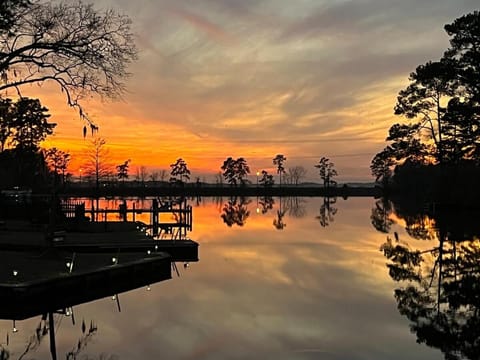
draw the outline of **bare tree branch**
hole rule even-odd
[[[102,98],[119,99],[125,90],[124,80],[130,75],[127,70],[128,65],[137,58],[137,51],[131,31],[131,21],[127,16],[118,14],[114,10],[96,11],[90,3],[64,1],[60,3],[34,1],[28,7],[28,12],[21,6],[15,13],[15,22],[11,23],[8,31],[0,31],[0,92],[12,88],[19,88],[24,85],[34,83],[42,84],[47,81],[52,80],[59,84],[70,106],[78,108],[81,117],[86,117],[81,105],[81,100],[92,93],[98,95]]]

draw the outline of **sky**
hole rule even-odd
[[[192,172],[192,177],[211,181],[227,157],[244,157],[250,166],[253,182],[256,171],[276,172],[271,159],[282,153],[287,159],[284,167],[302,166],[307,169],[307,181],[320,181],[315,164],[325,155],[336,165],[339,182],[372,181],[369,166],[372,157],[384,148],[388,127],[402,119],[392,114],[398,92],[408,85],[408,76],[420,64],[440,58],[448,46],[448,37],[442,27],[460,16],[479,9],[478,0],[197,0],[103,0],[94,2],[97,9],[111,8],[130,17],[138,49],[138,60],[129,67],[131,75],[126,82],[127,93],[120,102],[103,102],[93,99],[86,104],[86,111],[100,129],[98,135],[105,139],[110,152],[109,161],[115,166],[131,158],[131,174],[137,167],[146,166],[148,170],[168,169],[177,158],[183,158]],[[51,111],[51,121],[58,123],[55,134],[44,146],[55,146],[72,154],[71,172],[77,173],[82,166],[82,156],[89,147],[91,136],[83,140],[82,129],[84,124],[78,117],[78,113],[65,105],[65,99],[57,89],[45,86],[31,89]]]

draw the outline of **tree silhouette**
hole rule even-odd
[[[385,188],[387,186],[393,174],[392,167],[396,164],[392,156],[392,151],[390,147],[386,147],[382,152],[376,154],[372,160],[370,167],[372,175],[375,177],[375,182],[381,182]]]
[[[279,174],[279,181],[280,187],[282,184],[282,174],[286,173],[285,172],[285,169],[283,165],[286,160],[287,160],[285,156],[281,154],[277,154],[273,160],[273,164],[277,166],[277,174]]]
[[[9,99],[0,99],[0,184],[3,186],[21,186],[34,187],[47,185],[48,173],[47,164],[45,160],[45,154],[39,150],[39,146],[40,142],[46,139],[48,135],[52,134],[56,124],[48,122],[49,115],[47,108],[43,107],[38,99],[20,98],[14,102]]]
[[[155,170],[151,172],[149,176],[150,181],[154,182],[154,183],[158,181],[160,176],[160,172]]]
[[[323,182],[324,188],[327,188],[331,186],[329,185],[335,185],[336,183],[333,179],[334,177],[338,175],[338,174],[334,167],[334,163],[329,160],[328,158],[324,157],[322,157],[317,165],[313,166],[319,169],[319,175]]]
[[[16,186],[34,188],[43,188],[48,185],[48,171],[43,152],[30,149],[24,149],[17,148],[6,150],[0,153],[0,187],[5,188]]]
[[[12,34],[11,28],[17,23],[18,18],[18,14],[27,9],[31,2],[30,0],[4,0],[0,2],[0,34]]]
[[[297,185],[306,176],[307,172],[307,170],[302,166],[294,166],[296,167],[292,167],[288,168],[288,177],[291,183]]]
[[[393,124],[386,139],[392,143],[372,160],[372,172],[378,179],[388,173],[387,169],[393,164],[414,163],[420,164],[431,163],[443,165],[448,164],[459,164],[461,160],[480,160],[480,132],[478,124],[480,116],[480,59],[480,11],[475,11],[456,19],[453,23],[445,25],[445,31],[451,36],[450,46],[439,61],[431,61],[419,66],[409,75],[410,84],[399,92],[394,114],[406,117],[412,123],[404,124]]]
[[[173,183],[177,183],[182,185],[184,184],[184,180],[187,181],[190,179],[190,171],[188,168],[187,164],[182,158],[178,158],[175,163],[174,163],[170,165],[171,169],[170,175],[171,174],[170,182]]]
[[[0,98],[0,152],[3,152],[5,150],[7,143],[10,139],[13,133],[13,109],[12,100],[7,98]]]
[[[117,172],[117,177],[124,182],[128,178],[129,164],[131,162],[130,158],[123,163],[116,166]]]
[[[102,138],[98,137],[92,140],[89,147],[86,151],[86,162],[83,167],[87,176],[94,179],[95,185],[97,190],[99,189],[101,181],[109,176],[111,172],[111,168],[108,162],[109,158],[109,153],[106,147],[106,140]]]
[[[51,171],[53,171],[54,179],[55,179],[60,175],[62,184],[65,184],[66,180],[68,166],[70,161],[70,154],[54,147],[50,149],[45,150],[45,158],[49,166]]]
[[[52,134],[56,124],[48,122],[49,115],[46,107],[42,106],[38,99],[21,98],[14,102],[10,102],[11,108],[7,117],[7,124],[2,136],[3,141],[4,136],[10,136],[6,138],[14,148],[29,149],[34,151],[38,150],[39,144],[41,141],[45,140],[47,136]],[[4,102],[4,106],[9,103]]]
[[[69,105],[79,108],[80,116],[85,116],[79,102],[89,94],[97,94],[102,97],[113,98],[119,97],[124,91],[123,79],[128,76],[127,67],[136,57],[136,49],[130,27],[131,22],[129,18],[112,10],[96,11],[91,4],[65,1],[60,3],[52,1],[20,1],[8,0],[1,2],[2,10],[0,20],[0,75],[3,81],[0,85],[0,91],[12,88],[17,90],[24,85],[35,83],[54,82],[59,86]],[[3,8],[8,9],[4,13]]]
[[[250,172],[250,169],[245,159],[242,157],[235,159],[228,157],[224,162],[222,166],[221,165],[221,170],[223,170],[223,176],[227,182],[231,185],[236,186],[239,184],[243,185],[247,183],[247,179],[246,178]]]
[[[437,62],[428,62],[424,65],[418,66],[415,72],[410,75],[411,84],[405,89],[400,91],[395,108],[395,115],[403,115],[410,119],[414,119],[419,117],[419,122],[415,123],[414,131],[409,137],[420,136],[421,138],[422,134],[418,130],[426,130],[428,138],[432,139],[436,148],[434,155],[440,163],[443,163],[445,158],[444,139],[445,135],[443,126],[444,118],[447,108],[443,105],[446,99],[453,93],[452,82],[454,75],[454,65],[450,60],[445,58]]]
[[[271,187],[275,184],[274,183],[273,175],[267,174],[269,173],[265,170],[262,170],[261,175],[262,175],[259,181],[259,182],[264,188]]]
[[[146,181],[147,181],[148,176],[148,172],[146,167],[144,166],[139,166],[141,167],[137,167],[137,169],[136,180],[140,182],[142,186],[144,186]],[[185,165],[186,167],[186,164]]]

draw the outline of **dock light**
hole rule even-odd
[[[147,250],[147,255],[150,255],[151,253],[151,251],[149,250]]]
[[[149,284],[146,289],[147,291],[151,291],[151,288]]]
[[[186,262],[184,264],[184,268],[186,269],[190,267],[188,266],[190,266],[188,262]]]
[[[71,264],[70,262],[67,262],[66,265],[67,268],[70,268]]]
[[[260,208],[258,207],[257,206],[256,211],[257,214],[260,213]]]
[[[16,327],[16,322],[17,321],[13,320],[13,330],[12,328],[13,333],[19,332],[18,331],[18,329]]]
[[[52,240],[54,243],[63,242],[65,240],[65,236],[64,236],[60,234],[56,235],[54,235],[52,239]]]
[[[71,314],[70,309],[67,308],[65,312],[66,317],[67,316],[70,316]]]
[[[18,275],[18,271],[17,270],[13,270],[13,276],[17,276]]]
[[[155,245],[155,251],[159,250],[158,249],[158,245]]]
[[[112,262],[113,264],[117,264],[117,258],[116,257],[112,257]]]
[[[113,295],[112,298],[112,300],[116,300],[116,295]]]

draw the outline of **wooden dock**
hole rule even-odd
[[[74,257],[68,252],[52,249],[44,253],[2,252],[0,256],[2,273],[0,277],[0,296],[1,300],[0,313],[0,319],[20,320],[72,307],[79,304],[114,295],[171,278],[171,255],[164,253],[146,254],[130,253],[78,254]]]
[[[84,204],[79,203],[67,204],[63,212],[63,220],[47,223],[34,223],[23,220],[8,219],[0,221],[0,319],[23,319],[37,315],[55,312],[82,303],[112,295],[171,278],[171,273],[174,262],[198,262],[198,243],[186,238],[186,232],[192,228],[192,210],[185,201],[180,204],[171,202],[160,204],[153,199],[151,209],[127,209],[126,204],[117,210],[100,209],[92,210],[92,219],[85,216]],[[127,220],[127,214],[150,211],[152,224],[146,224]],[[120,212],[123,221],[107,221],[107,213]],[[91,221],[101,213],[105,214],[103,221]],[[161,220],[160,215],[169,213],[170,222]]]
[[[6,225],[0,232],[0,250],[28,251],[37,250],[53,247],[65,251],[87,253],[126,252],[148,253],[165,252],[171,255],[172,261],[198,261],[198,243],[189,239],[157,239],[150,236],[142,229],[138,223],[126,222],[87,222],[80,225],[78,229],[74,229],[58,232],[56,238],[49,238],[44,228],[24,223],[16,223],[12,225]]]
[[[101,208],[97,204],[96,208],[92,203],[91,209],[86,209],[84,201],[64,201],[61,205],[62,212],[67,219],[77,221],[87,219],[92,222],[107,222],[108,217],[113,214],[118,215],[123,222],[136,222],[136,215],[145,213],[150,214],[151,223],[146,226],[152,230],[152,235],[158,235],[162,229],[182,228],[182,234],[185,235],[187,231],[191,231],[193,226],[193,214],[191,205],[188,205],[187,200],[177,201],[169,201],[161,202],[156,199],[152,199],[150,207],[140,208],[136,208],[135,202],[129,208],[126,201],[121,202],[117,209]],[[168,219],[163,218],[167,215]],[[175,219],[172,222],[171,218]]]
[[[151,254],[164,252],[169,254],[174,262],[198,262],[198,243],[191,240],[152,240],[150,239],[132,242],[120,242],[96,239],[87,239],[81,240],[73,239],[68,236],[64,243],[55,244],[53,247],[66,251],[81,253],[105,253],[117,251],[118,253],[129,252],[133,252]]]
[[[33,224],[26,221],[3,221],[0,228],[0,250],[21,250],[25,251],[53,247],[66,250],[89,252],[102,252],[116,250],[122,251],[153,252],[169,251],[175,261],[179,258],[187,258],[191,261],[198,261],[198,243],[187,238],[170,233],[166,236],[156,237],[150,235],[147,231],[145,224],[137,222],[110,221],[104,222],[88,222],[74,223],[50,232],[49,226],[42,224]]]

